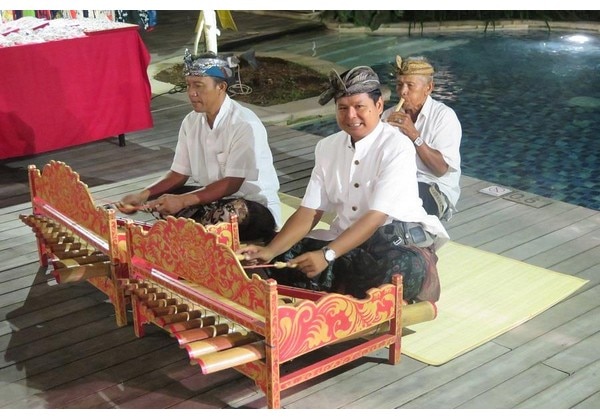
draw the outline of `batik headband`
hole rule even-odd
[[[211,53],[197,56],[192,55],[187,48],[184,55],[184,65],[183,72],[184,76],[207,76],[216,77],[228,81],[233,75],[233,71],[228,60]]]
[[[370,67],[364,66],[358,66],[340,75],[334,70],[330,73],[329,80],[330,85],[328,89],[321,94],[318,101],[320,105],[326,105],[333,97],[336,101],[341,97],[354,95],[361,93],[368,93],[380,89],[381,85],[378,76]]]

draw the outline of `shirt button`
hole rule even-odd
[[[352,206],[352,210],[355,211],[357,211],[357,207],[356,206]]]
[[[360,164],[359,163],[359,160],[355,160],[354,163],[356,165]]]
[[[356,188],[360,187],[359,186],[359,183],[355,183],[354,186]]]

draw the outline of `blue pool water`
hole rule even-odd
[[[346,68],[361,65],[371,65],[393,92],[391,101],[385,108],[398,101],[394,86],[393,64],[395,56],[424,55],[430,59],[437,71],[434,96],[455,109],[463,128],[461,151],[463,174],[476,178],[550,198],[594,209],[600,210],[600,39],[598,35],[583,34],[587,40],[573,38],[574,33],[537,31],[521,32],[468,33],[414,36],[378,36],[323,33],[288,37],[262,44],[260,52],[279,51],[306,55],[336,63]],[[324,136],[338,130],[334,117],[300,124],[293,128]]]

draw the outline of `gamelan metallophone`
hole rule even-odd
[[[32,214],[21,214],[19,218],[35,232],[40,265],[44,267],[52,266],[52,273],[59,284],[81,281],[87,281],[107,295],[114,307],[117,326],[127,325],[126,308],[130,301],[129,282],[127,264],[128,259],[125,241],[124,220],[117,218],[115,210],[96,205],[86,184],[80,181],[79,175],[63,162],[51,160],[40,172],[33,164],[28,167],[29,182],[32,205]],[[237,218],[233,217],[231,223],[222,223],[208,228],[217,233],[219,241],[234,248],[240,247],[237,225]],[[134,222],[147,230],[151,225],[140,222]]]
[[[167,331],[188,354],[190,361],[207,374],[232,367],[252,379],[265,394],[268,408],[280,408],[280,392],[359,358],[378,349],[389,346],[388,363],[397,364],[400,358],[402,326],[435,319],[436,306],[428,301],[403,306],[401,277],[397,275],[391,283],[370,290],[364,299],[332,293],[323,293],[279,285],[272,279],[265,279],[256,274],[248,275],[232,248],[218,243],[216,235],[190,219],[167,217],[146,230],[131,223],[127,224],[127,251],[135,335],[143,337],[145,325],[151,323]],[[351,347],[286,374],[281,373],[281,365],[308,353],[343,341]]]
[[[263,279],[257,274],[248,275],[233,251],[240,247],[236,218],[227,223],[204,227],[190,219],[167,218],[150,225],[118,219],[114,210],[95,205],[87,187],[70,167],[61,162],[50,161],[41,172],[32,165],[28,167],[33,213],[19,217],[35,231],[41,266],[52,264],[54,275],[59,283],[87,281],[106,294],[114,306],[117,325],[127,324],[126,307],[132,305],[134,334],[142,338],[145,324],[151,323],[165,329],[188,354],[191,362],[198,365],[207,374],[232,367],[252,379],[266,395],[268,407],[280,407],[280,392],[388,345],[388,360],[392,365],[399,362],[402,327],[434,319],[436,315],[436,306],[428,301],[403,306],[401,278],[395,277],[392,283],[370,291],[367,298],[359,300],[349,296],[316,292],[279,285],[272,279]],[[351,343],[351,347],[297,370],[281,375],[281,365],[308,353],[344,341]]]

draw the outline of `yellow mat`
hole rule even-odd
[[[281,203],[282,220],[285,222],[301,204],[301,199],[297,197],[282,193],[279,193],[279,196]],[[330,214],[325,214],[322,219],[315,227],[315,229],[328,229],[330,222],[332,218]]]
[[[487,342],[532,318],[567,297],[588,281],[534,266],[526,263],[450,241],[438,251],[438,269],[441,285],[441,296],[437,304],[438,312],[437,319],[408,327],[411,333],[402,336],[402,353],[430,365],[440,365]],[[280,193],[283,220],[287,220],[300,203],[300,199]]]
[[[411,326],[410,330],[416,332],[402,337],[402,352],[406,355],[432,365],[440,365],[487,342],[532,318],[567,297],[588,281],[534,266],[526,263],[449,241],[438,251],[438,269],[442,289],[438,307],[438,315],[435,320]]]

